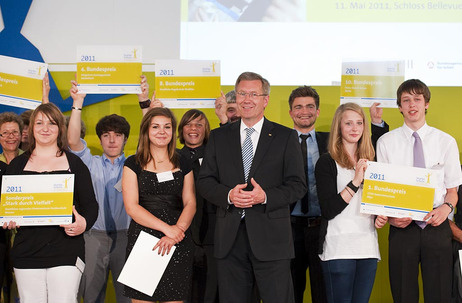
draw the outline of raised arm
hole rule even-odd
[[[228,123],[228,118],[226,114],[227,112],[227,103],[225,94],[222,92],[221,91],[221,96],[216,99],[215,104],[215,113],[219,120],[222,126],[223,125],[227,123]]]
[[[81,114],[85,96],[85,94],[78,94],[77,81],[71,81],[72,85],[70,92],[71,96],[73,100],[73,104],[67,132],[69,146],[72,151],[78,151],[83,150],[84,146],[80,139],[81,127]]]
[[[140,85],[141,87],[141,93],[137,94],[139,102],[140,107],[142,110],[142,115],[144,116],[149,110],[150,109],[156,107],[163,107],[163,103],[158,99],[155,98],[155,96],[156,92],[154,91],[152,96],[150,100],[149,97],[149,84],[147,83],[147,79],[145,75],[141,75]]]
[[[49,91],[50,93],[49,77],[48,72],[47,72],[44,77],[42,83],[42,104],[49,103]]]
[[[375,102],[369,109],[371,119],[371,123],[376,124],[380,124],[383,122],[382,118],[383,112],[383,108],[378,106],[381,104],[379,102]]]
[[[140,107],[142,110],[143,117],[150,108],[150,104],[151,102],[148,95],[149,95],[149,86],[147,82],[147,79],[145,75],[141,75],[140,85],[141,87],[141,93],[137,94],[139,102]]]
[[[375,150],[376,150],[377,142],[378,140],[381,136],[389,131],[389,127],[387,123],[382,119],[383,112],[383,108],[378,106],[381,104],[377,102],[375,102],[369,109],[371,120],[371,139]]]

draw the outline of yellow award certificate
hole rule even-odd
[[[342,63],[341,93],[340,103],[354,102],[363,107],[369,107],[375,102],[380,102],[382,107],[389,107],[396,108],[396,90],[404,80],[404,61],[391,61],[387,62],[346,62]]]
[[[54,174],[52,175],[4,175],[2,180],[0,214],[0,224],[7,222],[14,221],[21,226],[48,225],[53,225],[68,224],[72,223],[72,214],[74,183],[74,174]]]
[[[155,81],[156,97],[162,100],[165,106],[171,108],[214,108],[215,99],[220,96],[220,61],[188,60],[157,60],[155,63]]]
[[[391,217],[410,217],[415,220],[422,220],[428,212],[432,211],[435,195],[435,190],[440,171],[436,170],[404,166],[400,166],[369,161],[367,169],[365,173],[361,206],[361,212],[370,214],[381,215],[385,215]]]
[[[0,104],[11,106],[31,109],[35,109],[42,101],[42,81],[47,71],[48,64],[4,56],[0,56]]]
[[[140,77],[142,73],[142,50],[141,46],[79,46],[77,52],[77,79],[79,92],[83,93],[100,94],[137,94],[141,93],[140,82]]]

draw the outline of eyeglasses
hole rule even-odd
[[[0,132],[0,136],[6,138],[10,137],[12,135],[14,137],[19,137],[20,134],[19,131],[13,131],[11,132],[5,131],[1,133]]]
[[[246,93],[241,91],[236,93],[237,97],[244,99],[247,95],[249,98],[250,99],[256,99],[258,97],[264,96],[268,96],[268,94],[258,94],[254,92]]]

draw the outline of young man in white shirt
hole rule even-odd
[[[394,302],[419,302],[419,295],[418,276],[420,262],[421,266],[425,302],[450,302],[452,282],[452,246],[451,242],[452,234],[447,218],[458,201],[457,188],[462,182],[459,158],[459,151],[455,139],[447,134],[426,124],[426,112],[428,108],[431,95],[427,86],[421,80],[411,79],[402,83],[397,92],[397,103],[404,120],[403,126],[383,135],[377,142],[377,161],[404,166],[416,166],[440,170],[441,174],[435,194],[433,209],[424,219],[426,224],[421,221],[414,221],[410,218],[389,218],[390,225],[389,244],[389,271],[391,288]],[[413,152],[418,148],[413,145],[420,140],[423,152],[423,160],[421,166],[417,165],[415,160],[420,157]]]

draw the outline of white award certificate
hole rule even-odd
[[[46,225],[55,225],[68,224],[72,223],[72,212],[75,174],[42,174],[40,175],[4,175],[2,180],[0,212],[0,224],[6,222],[15,221],[17,225],[23,226]]]
[[[48,65],[45,63],[26,60],[4,56],[0,56],[0,104],[17,107],[31,109],[35,109],[42,101],[42,81],[47,71]]]
[[[387,61],[385,62],[343,62],[342,67],[340,103],[343,104],[348,102],[352,102],[364,107],[370,107],[373,103],[377,102],[381,103],[380,107],[387,107],[396,108],[396,91],[399,86],[404,80],[404,61]]]
[[[152,249],[160,239],[145,232],[141,231],[119,276],[117,281],[141,292],[149,296],[152,296],[177,246],[173,246],[169,254],[162,255],[158,254],[158,248],[154,252]]]
[[[423,220],[427,213],[432,210],[435,196],[435,190],[440,172],[436,170],[387,164],[369,161],[367,169],[365,173],[361,206],[361,212],[370,214],[381,215],[392,217],[410,217],[414,220]]]
[[[221,89],[220,78],[220,61],[190,60],[157,60],[155,63],[155,80],[156,98],[161,99],[165,106],[171,108],[214,108],[215,99],[220,96]]]
[[[79,46],[77,50],[77,76],[78,88],[80,93],[104,94],[137,94],[141,93],[140,82],[140,77],[142,73],[142,50],[141,46]]]

